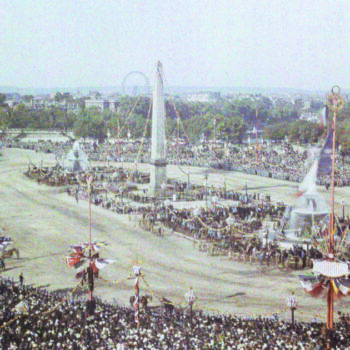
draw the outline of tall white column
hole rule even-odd
[[[158,62],[155,74],[155,79],[153,91],[152,116],[152,137],[150,183],[150,188],[152,195],[158,197],[162,196],[162,184],[166,184],[167,179],[166,176],[166,146],[165,123],[165,109],[162,73],[162,66],[161,62]]]

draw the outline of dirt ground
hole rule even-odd
[[[184,303],[184,295],[191,285],[198,299],[196,305],[206,311],[218,311],[254,316],[258,314],[267,315],[286,309],[286,299],[294,289],[299,305],[296,315],[297,319],[310,320],[319,315],[318,320],[324,321],[326,316],[326,299],[314,299],[304,294],[297,277],[299,272],[285,272],[275,268],[229,261],[227,257],[209,257],[194,247],[191,241],[169,233],[161,238],[144,231],[137,226],[137,217],[117,215],[107,210],[92,206],[92,234],[94,240],[105,240],[110,243],[102,252],[101,257],[116,259],[117,263],[112,265],[101,271],[102,280],[97,280],[95,294],[107,300],[115,299],[119,304],[128,304],[128,299],[133,293],[133,279],[117,284],[110,282],[127,278],[132,272],[132,266],[137,258],[141,261],[146,280],[150,285],[155,296],[164,296],[178,303]],[[29,159],[36,164],[42,160],[46,166],[55,163],[54,156],[16,149],[4,149],[0,162],[0,225],[14,240],[20,251],[21,259],[6,259],[7,270],[2,275],[12,277],[17,280],[22,271],[26,282],[38,286],[44,286],[52,290],[70,290],[77,284],[73,269],[66,265],[64,259],[70,244],[88,241],[88,203],[84,201],[77,202],[61,190],[32,182],[22,174],[27,168]],[[295,200],[296,185],[292,183],[232,172],[210,171],[207,184],[221,185],[225,182],[228,189],[240,189],[247,184],[251,188],[271,195],[272,200],[282,200],[288,203]],[[191,172],[190,181],[200,184],[204,184],[204,171],[200,168],[185,168]],[[337,210],[341,209],[341,200],[348,197],[350,188],[343,188],[336,191]],[[168,166],[168,177],[180,177],[187,181],[187,177],[177,166]],[[335,311],[350,312],[350,300],[345,298],[335,304]],[[141,293],[151,294],[145,283],[141,281]],[[290,310],[279,313],[281,318],[290,318]],[[159,304],[158,299],[154,298],[153,305]],[[149,167],[141,164],[138,169]],[[323,188],[319,190],[328,197]]]

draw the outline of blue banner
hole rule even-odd
[[[317,172],[317,177],[324,176],[331,176],[332,168],[332,153],[333,137],[333,133],[331,129],[324,145],[321,151],[320,156]]]

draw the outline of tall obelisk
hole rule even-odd
[[[159,60],[158,62],[155,74],[155,79],[153,91],[152,116],[152,139],[150,175],[150,186],[151,194],[157,198],[161,197],[167,180],[166,175],[166,147],[165,124],[165,108],[163,86],[162,71],[163,71],[161,62]]]

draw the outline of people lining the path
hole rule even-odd
[[[130,214],[143,215],[139,225],[148,230],[163,235],[165,228],[187,235],[199,242],[197,248],[211,255],[227,255],[234,259],[300,269],[312,267],[312,259],[319,257],[319,250],[300,248],[296,249],[284,248],[276,241],[268,242],[268,223],[272,224],[273,233],[279,232],[283,235],[283,217],[286,207],[283,203],[274,203],[268,198],[259,193],[229,190],[225,187],[217,188],[210,186],[203,187],[194,185],[188,186],[186,182],[171,181],[167,191],[176,195],[180,200],[206,200],[205,206],[197,209],[176,209],[170,204],[165,205],[162,201],[158,203],[151,197],[142,191],[133,191],[137,188],[133,184],[143,184],[149,181],[149,175],[142,172],[108,166],[99,166],[91,169],[91,173],[94,179],[91,200],[92,204],[112,211],[118,214]],[[30,165],[26,175],[43,183],[58,186],[67,184],[67,193],[74,197],[76,201],[89,199],[89,194],[86,182],[87,173],[67,173],[59,166],[51,168],[42,168]],[[319,227],[315,232],[307,231],[303,232],[303,236],[311,238],[316,247],[318,243],[317,239],[323,234],[324,228]],[[223,206],[217,201],[221,199],[234,201],[236,203]],[[261,231],[267,234],[266,241],[261,238]],[[350,224],[345,223],[344,231]],[[341,232],[337,232],[337,236],[341,236]]]
[[[1,349],[90,350],[135,349],[178,350],[189,349],[198,350],[223,349],[227,350],[284,349],[309,349],[318,350],[325,349],[328,340],[335,350],[348,349],[350,345],[350,315],[340,314],[339,320],[335,324],[335,331],[331,334],[327,334],[324,323],[316,322],[299,322],[297,313],[295,327],[290,322],[278,319],[278,315],[269,316],[242,317],[225,314],[208,314],[200,310],[193,312],[191,329],[188,310],[177,308],[170,310],[160,307],[142,310],[140,317],[141,322],[138,330],[136,326],[133,308],[96,299],[96,310],[94,315],[88,314],[86,306],[86,296],[68,295],[62,292],[52,292],[45,289],[18,284],[9,279],[0,279],[0,345]]]
[[[300,183],[308,172],[315,155],[311,155],[308,151],[299,149],[288,143],[277,146],[264,144],[259,146],[257,152],[255,146],[244,145],[228,148],[225,155],[217,151],[201,146],[193,146],[189,144],[177,147],[168,144],[167,153],[167,162],[174,165],[210,167],[232,171],[238,171],[250,174]],[[139,144],[124,144],[118,149],[117,145],[107,142],[97,145],[92,142],[83,143],[82,148],[87,154],[90,161],[119,162],[127,162],[150,163],[150,144],[147,140]],[[47,141],[33,142],[26,142],[18,140],[5,140],[5,147],[15,147],[47,153],[55,153],[57,159],[62,159],[72,147],[74,141],[58,142]],[[338,152],[335,164],[335,186],[350,186],[350,158]],[[329,176],[322,176],[317,179],[317,184],[328,187],[330,182]]]

